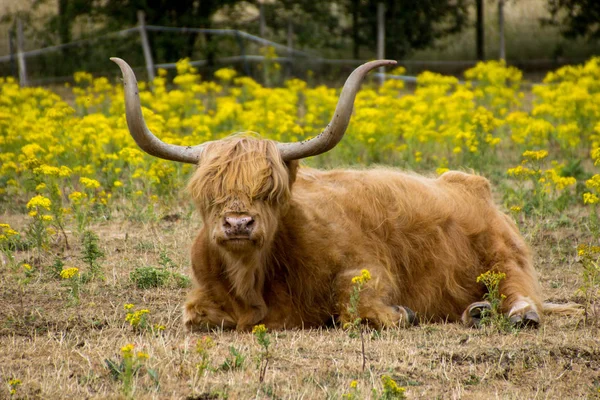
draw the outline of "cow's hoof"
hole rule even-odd
[[[395,310],[399,312],[404,314],[405,318],[404,319],[404,326],[408,327],[409,326],[414,326],[418,325],[418,320],[417,316],[415,312],[409,308],[405,306],[401,306],[395,305],[397,306],[393,306]]]
[[[480,302],[477,302],[470,305],[463,316],[463,322],[469,326],[476,327],[480,327],[482,320],[491,310],[491,303],[484,301]]]
[[[509,318],[510,322],[516,327],[523,328],[535,328],[539,327],[540,322],[540,318],[537,312],[530,310],[523,314],[524,315],[518,314],[513,315]]]

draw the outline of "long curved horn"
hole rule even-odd
[[[126,118],[130,133],[140,148],[151,155],[161,158],[174,161],[197,164],[204,145],[190,146],[186,146],[174,145],[165,143],[156,137],[148,128],[145,122],[142,114],[138,88],[136,78],[130,66],[124,60],[114,57],[109,59],[116,63],[122,71],[125,96]]]
[[[321,154],[335,147],[343,137],[351,118],[354,101],[360,85],[367,73],[373,69],[384,66],[395,65],[397,61],[389,60],[376,60],[364,64],[355,69],[348,78],[345,83],[341,93],[332,119],[325,129],[317,136],[311,139],[301,142],[285,143],[279,143],[278,148],[284,161],[304,158]]]

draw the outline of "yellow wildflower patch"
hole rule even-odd
[[[61,278],[66,280],[75,277],[79,274],[79,269],[75,267],[73,267],[71,268],[63,269],[60,273]]]

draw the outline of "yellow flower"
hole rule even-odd
[[[10,237],[18,235],[18,232],[11,228],[9,224],[0,224],[0,233],[1,233],[0,237],[0,241],[4,240],[8,240]]]
[[[485,284],[488,288],[491,287],[496,287],[500,282],[501,281],[506,278],[506,274],[501,272],[489,271],[487,271],[477,277],[476,282],[481,282]]]
[[[522,179],[527,178],[533,175],[536,175],[536,171],[533,170],[523,166],[524,165],[520,165],[514,168],[509,168],[507,171],[507,175]]]
[[[196,352],[200,354],[204,353],[209,349],[213,347],[214,347],[214,342],[212,338],[207,336],[205,336],[200,339],[197,340],[196,347]]]
[[[79,269],[75,267],[71,267],[73,268],[63,269],[60,273],[61,278],[66,279],[70,279],[74,277],[79,274]]]
[[[80,179],[80,183],[89,189],[95,189],[99,187],[100,186],[100,182],[97,181],[97,180],[84,177],[81,177]]]
[[[60,272],[60,276],[64,279],[69,279],[77,275],[79,271],[78,268],[74,267],[70,268],[64,269]]]
[[[141,325],[146,323],[145,322],[145,315],[150,313],[148,312],[151,312],[147,309],[144,309],[133,312],[127,313],[125,320],[131,324],[129,325],[135,328],[136,328]]]
[[[388,394],[385,398],[405,398],[404,395],[406,389],[397,385],[397,384],[391,377],[387,375],[383,375],[381,378],[383,386],[384,393]]]
[[[589,179],[585,182],[586,186],[587,187],[591,189],[600,190],[600,174],[595,174]]]
[[[222,68],[216,71],[215,70],[214,76],[219,79],[223,81],[228,82],[232,80],[237,74],[237,73],[234,69],[228,68]]]
[[[266,333],[267,330],[264,324],[260,324],[253,327],[252,333],[256,335],[257,334]]]
[[[596,195],[592,193],[587,192],[583,194],[584,205],[585,204],[597,204],[600,200]]]
[[[548,155],[548,151],[544,150],[540,150],[538,151],[526,151],[522,154],[523,158],[527,159],[528,160],[534,160],[536,161],[541,160],[547,157]]]
[[[58,176],[60,172],[60,168],[51,166],[44,164],[43,164],[33,170],[34,173],[49,176]]]
[[[122,356],[125,358],[131,358],[133,354],[134,345],[132,344],[128,344],[124,346],[121,349]]]
[[[371,280],[371,276],[370,272],[366,269],[362,269],[360,275],[359,275],[352,278],[352,283],[361,285]]]
[[[76,205],[81,203],[83,199],[87,197],[88,196],[84,193],[76,191],[73,191],[75,192],[70,193],[68,197]]]
[[[34,197],[27,203],[27,208],[31,210],[31,209],[40,207],[50,211],[50,209],[51,204],[52,204],[50,199],[40,195],[38,195]]]
[[[20,379],[13,378],[8,381],[8,384],[10,388],[10,392],[11,396],[13,396],[17,393],[17,389],[22,383]]]
[[[356,389],[358,385],[358,381],[354,380],[352,380],[350,384],[350,386],[352,389]]]

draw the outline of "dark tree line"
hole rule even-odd
[[[137,10],[145,11],[147,24],[153,25],[208,28],[219,27],[234,27],[258,34],[258,17],[248,18],[263,4],[269,38],[285,43],[291,30],[295,46],[323,50],[330,53],[355,58],[368,58],[373,56],[377,35],[377,6],[380,2],[385,4],[386,52],[388,57],[400,59],[414,51],[431,46],[439,38],[458,33],[468,27],[476,26],[477,32],[483,31],[483,4],[493,5],[497,0],[337,0],[330,1],[316,0],[230,0],[58,0],[58,13],[47,22],[47,33],[59,43],[66,43],[72,40],[74,26],[84,17],[92,20],[100,32],[114,31],[137,23]],[[600,38],[600,0],[546,0],[551,16],[545,22],[561,25],[563,34],[568,37],[583,36]],[[184,56],[191,56],[198,44],[198,36],[191,34],[187,36],[151,34],[155,56],[159,59],[172,59]],[[208,40],[204,53],[213,53],[217,50],[210,47],[210,38],[202,38]],[[473,21],[469,21],[469,8],[475,9]],[[47,3],[51,0],[37,0],[36,5]],[[220,17],[217,22],[215,15],[219,13]],[[510,1],[530,1],[526,0],[505,0]]]
[[[548,0],[548,9],[551,13],[551,17],[543,22],[561,26],[561,30],[563,35],[568,38],[573,38],[581,36],[594,40],[600,39],[600,1],[596,0]]]
[[[258,24],[256,19],[244,18],[242,14],[258,9],[260,1],[216,0],[58,0],[58,14],[51,18],[46,26],[50,37],[54,37],[58,43],[67,43],[73,39],[73,29],[82,17],[89,18],[98,28],[98,33],[112,31],[137,24],[137,10],[145,11],[147,24],[177,27],[213,28],[218,25],[238,28],[258,34]],[[329,1],[307,0],[276,0],[264,2],[263,9],[270,38],[285,43],[291,30],[295,46],[323,50],[339,55],[344,53],[353,58],[372,58],[377,36],[377,0],[339,0]],[[437,38],[459,32],[468,25],[468,7],[471,0],[385,0],[386,52],[391,58],[403,58],[412,51],[430,46]],[[191,56],[198,41],[197,35],[190,34],[186,36],[150,34],[155,56],[160,59],[172,59],[184,56]],[[222,16],[217,23],[214,17],[218,12]],[[50,0],[38,0],[37,5],[45,3]]]

